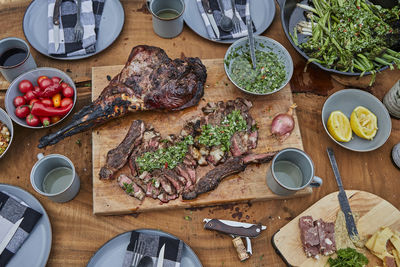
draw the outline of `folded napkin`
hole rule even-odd
[[[143,241],[146,246],[144,256],[152,257],[154,265],[157,261],[157,258],[160,250],[165,243],[165,247],[163,267],[179,267],[181,259],[182,254],[183,242],[177,239],[155,235],[146,234],[133,231],[131,235],[130,242],[127,248],[122,267],[126,267],[131,266],[134,254],[133,250],[135,245],[135,241]]]
[[[0,255],[0,266],[5,266],[10,260],[28,237],[31,232],[40,218],[41,218],[42,214],[33,209],[28,206],[23,202],[3,192],[0,192],[0,243],[1,243],[11,228],[18,220],[23,219],[19,227],[10,241],[4,250]]]
[[[249,4],[250,0],[234,0],[236,9],[236,15],[241,18],[240,23],[240,32],[234,34],[233,30],[229,33],[222,30],[220,26],[220,22],[223,14],[217,0],[209,0],[210,7],[213,11],[213,16],[219,29],[220,35],[219,40],[228,39],[233,39],[243,37],[248,35],[246,23],[246,18],[250,15],[250,11]],[[196,0],[200,12],[206,27],[208,35],[212,39],[217,40],[216,36],[214,32],[207,16],[203,7],[201,0]],[[223,8],[227,17],[232,18],[233,16],[233,11],[232,7],[231,0],[219,0],[222,2]],[[255,30],[254,23],[253,26],[253,33]]]
[[[83,55],[95,52],[96,46],[95,48],[100,22],[104,7],[105,0],[81,0],[81,14],[80,18],[84,31],[83,39],[79,42],[75,42],[75,37],[74,30],[77,19],[77,3],[73,0],[63,0],[61,5],[60,36],[60,45],[57,51],[55,51],[53,28],[53,16],[55,0],[48,0],[48,53],[54,56],[66,57],[71,56]]]

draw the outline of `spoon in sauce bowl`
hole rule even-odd
[[[223,6],[221,0],[218,0],[218,4],[220,8],[222,15],[222,17],[220,21],[220,26],[222,30],[226,32],[230,32],[233,28],[233,24],[232,19],[228,17],[225,15],[225,11]]]

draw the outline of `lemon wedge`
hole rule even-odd
[[[372,140],[375,136],[377,132],[378,129],[377,124],[377,117],[371,111],[364,107],[360,106],[357,106],[353,111],[350,118],[350,124],[352,129],[356,135],[360,137],[365,139]]]
[[[348,142],[351,140],[352,136],[352,131],[349,120],[345,114],[344,114],[340,111],[333,111],[330,115],[327,122],[328,130],[334,139],[340,142]]]

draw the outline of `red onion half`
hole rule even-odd
[[[298,106],[294,103],[289,109],[287,113],[281,113],[275,116],[272,122],[271,129],[271,133],[281,141],[285,141],[284,140],[289,137],[294,128],[295,124],[293,117],[293,110]]]

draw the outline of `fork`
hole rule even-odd
[[[234,33],[236,33],[240,32],[240,23],[239,19],[236,14],[235,0],[231,0],[231,2],[233,13],[232,21],[234,25]]]
[[[83,41],[82,40],[84,32],[84,29],[81,23],[80,17],[81,9],[81,0],[77,0],[77,21],[74,30],[75,42]]]
[[[134,254],[132,262],[131,267],[137,267],[141,259],[144,255],[145,249],[145,245],[143,241],[136,241],[134,247],[133,252]]]

